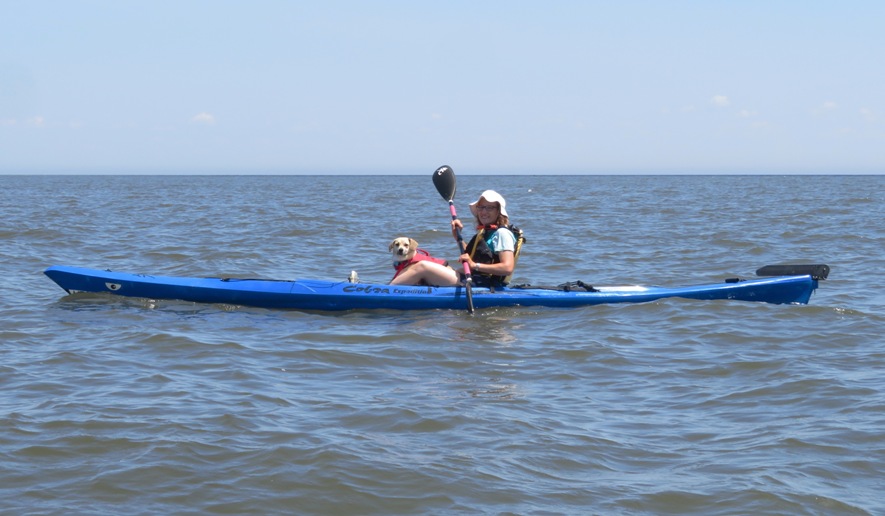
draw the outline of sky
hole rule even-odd
[[[61,173],[157,173],[426,174],[446,163],[463,174],[732,173],[885,173],[885,2],[878,0],[815,1],[551,0],[354,1],[230,0],[0,0],[0,174]]]

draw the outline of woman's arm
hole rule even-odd
[[[463,223],[458,219],[453,219],[451,223],[452,229],[452,233],[453,237],[457,240],[457,236],[458,230],[462,230],[463,228]]]
[[[499,263],[492,264],[478,263],[471,260],[468,254],[461,255],[460,262],[467,261],[471,271],[498,276],[508,276],[513,273],[515,266],[514,251],[502,251],[498,253]]]

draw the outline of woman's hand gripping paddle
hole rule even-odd
[[[456,210],[453,201],[456,189],[456,182],[454,173],[451,167],[447,166],[441,166],[433,173],[432,180],[440,195],[448,202],[453,222],[457,218]],[[463,266],[465,276],[466,294],[469,314],[474,312],[472,292],[472,277],[468,261],[464,261]],[[466,253],[465,245],[459,228],[455,228],[460,251],[462,255]]]

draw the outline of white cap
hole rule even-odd
[[[509,218],[509,216],[506,211],[506,201],[500,194],[493,190],[486,190],[481,194],[479,199],[469,205],[470,210],[473,215],[477,216],[476,204],[483,199],[490,203],[498,203],[500,207],[500,214]]]

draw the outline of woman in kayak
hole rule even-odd
[[[468,243],[466,247],[467,252],[459,257],[459,261],[468,263],[474,284],[478,286],[500,286],[513,272],[515,264],[516,237],[510,229],[509,217],[506,210],[506,200],[494,190],[485,190],[478,200],[468,206],[475,218],[478,232]],[[412,265],[392,280],[390,284],[411,285],[424,284],[436,286],[454,286],[460,284],[464,275],[451,268],[431,261],[420,261]],[[460,220],[456,219],[452,221],[452,234],[457,240],[457,231],[464,227]]]

